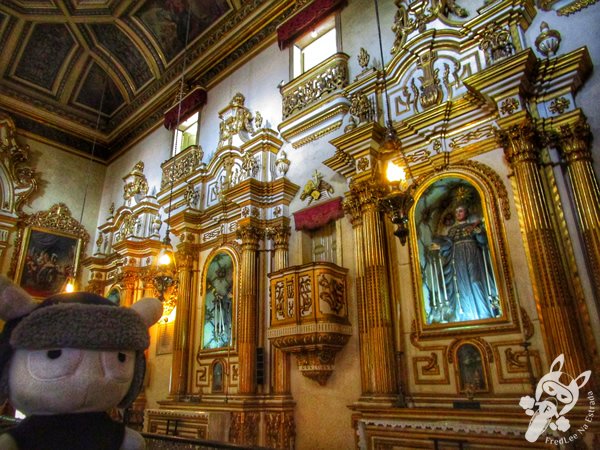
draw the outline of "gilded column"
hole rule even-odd
[[[125,268],[120,278],[120,282],[123,287],[124,294],[122,297],[121,305],[129,307],[132,305],[135,300],[135,291],[138,275],[135,271]]]
[[[258,313],[257,258],[260,240],[262,236],[261,230],[247,220],[245,223],[241,223],[237,231],[237,236],[242,242],[241,269],[240,267],[241,279],[239,302],[239,319],[238,342],[240,366],[239,371],[239,394],[254,394],[256,390],[256,360]]]
[[[178,269],[178,291],[176,307],[176,315],[174,327],[173,348],[171,371],[171,376],[170,395],[177,399],[187,394],[188,384],[188,368],[190,357],[190,346],[189,341],[191,313],[193,301],[194,289],[194,256],[196,252],[196,245],[188,237],[188,240],[183,240],[178,246],[176,258]]]
[[[363,281],[356,284],[363,290],[362,299],[359,303],[359,320],[364,328],[362,333],[367,344],[361,352],[367,364],[361,371],[368,376],[367,394],[379,396],[392,396],[398,393],[397,373],[395,359],[393,329],[390,301],[390,289],[385,255],[386,243],[384,224],[378,206],[379,194],[383,195],[382,187],[374,181],[369,180],[351,184],[351,193],[358,201],[361,213],[361,226],[362,232],[354,237],[360,240],[355,243],[357,248],[362,245],[362,256],[357,249],[358,256],[362,261],[362,271]],[[363,355],[364,350],[369,355]]]
[[[554,231],[538,165],[539,149],[536,137],[536,130],[531,122],[525,121],[499,133],[499,139],[504,149],[506,158],[512,169],[516,188],[517,201],[521,206],[521,221],[526,244],[530,270],[544,343],[549,361],[562,353],[566,356],[566,372],[579,374],[586,369],[585,347],[577,320],[577,309],[569,288],[568,279],[564,267],[560,262],[559,245]]]
[[[577,122],[562,125],[559,130],[559,146],[567,165],[567,171],[572,185],[572,193],[576,208],[579,227],[584,245],[593,285],[597,299],[600,298],[600,191],[597,178],[594,172],[592,162],[592,155],[590,150],[591,142],[591,134],[589,124],[581,116]]]
[[[359,194],[355,188],[348,194],[344,204],[345,213],[349,216],[353,228],[356,272],[356,290],[359,340],[361,380],[361,391],[363,395],[372,392],[372,387],[370,371],[371,363],[371,353],[369,347],[369,339],[366,326],[367,322],[367,309],[365,301],[365,256],[363,246],[364,239],[363,226],[360,206],[361,202]]]
[[[273,362],[272,366],[273,380],[273,393],[286,395],[290,395],[290,355],[275,347],[272,347],[272,356]],[[273,240],[274,246],[273,272],[288,267],[289,263],[289,247],[290,227],[287,223],[270,229],[268,235]]]

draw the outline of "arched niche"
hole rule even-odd
[[[456,347],[454,359],[455,365],[455,371],[457,379],[457,392],[470,395],[477,393],[485,393],[489,392],[488,370],[488,363],[484,355],[479,346],[472,342],[466,342]]]
[[[512,272],[502,217],[506,220],[510,217],[506,189],[497,174],[485,165],[467,163],[449,167],[446,171],[432,175],[422,181],[415,195],[415,201],[410,224],[411,241],[413,277],[415,292],[415,306],[420,331],[426,334],[469,333],[477,328],[488,333],[509,329],[517,330],[519,326],[511,280]]]
[[[224,360],[218,359],[213,361],[211,368],[210,374],[211,392],[214,393],[221,393],[225,391],[225,382],[226,366]]]
[[[237,266],[235,256],[228,249],[219,249],[208,258],[203,273],[201,339],[200,350],[205,351],[222,349],[230,347],[232,343],[234,310],[237,293],[236,285],[237,273]]]

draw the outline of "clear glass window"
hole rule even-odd
[[[173,149],[173,157],[190,146],[198,144],[199,120],[200,114],[197,112],[182,123],[175,129]]]
[[[303,36],[294,43],[293,50],[293,77],[295,78],[314,67],[338,51],[337,44],[337,37],[335,15],[327,20],[310,32]]]

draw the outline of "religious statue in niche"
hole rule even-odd
[[[233,261],[230,255],[225,252],[220,252],[214,256],[208,264],[205,281],[203,343],[202,349],[213,349],[227,347],[231,343],[232,321],[233,291]]]
[[[470,393],[487,391],[487,383],[483,366],[482,356],[477,347],[471,344],[464,344],[458,349],[456,358],[458,366],[459,382],[460,392],[465,392]]]
[[[213,393],[223,392],[224,388],[223,383],[223,374],[224,376],[223,363],[220,361],[215,361],[212,370],[212,375],[211,379],[212,383],[211,389]]]
[[[488,244],[489,238],[484,219],[481,200],[477,191],[468,181],[457,177],[449,177],[437,181],[430,185],[420,197],[415,208],[415,222],[418,238],[419,261],[422,283],[423,307],[427,324],[440,324],[473,321],[496,318],[502,314],[494,268]]]

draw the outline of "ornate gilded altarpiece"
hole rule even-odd
[[[5,261],[4,252],[9,244],[9,239],[12,233],[16,228],[18,220],[25,215],[23,208],[37,190],[37,175],[34,169],[28,164],[29,154],[29,147],[21,145],[16,141],[16,127],[12,119],[4,113],[0,113],[0,268]]]

